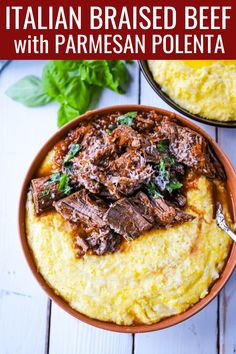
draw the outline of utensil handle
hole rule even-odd
[[[228,229],[226,230],[225,230],[230,237],[234,240],[235,243],[236,241],[236,236],[234,232],[232,230]]]

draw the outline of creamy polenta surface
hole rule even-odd
[[[199,60],[195,61],[187,60],[149,60],[148,64],[155,80],[161,87],[163,91],[179,105],[191,112],[213,120],[226,121],[236,121],[236,61],[232,60]]]
[[[196,216],[195,220],[167,229],[152,229],[131,242],[126,242],[118,252],[101,256],[87,255],[77,260],[73,246],[74,229],[72,224],[64,220],[60,214],[55,211],[50,211],[40,216],[36,216],[30,191],[28,195],[26,219],[26,226],[28,241],[31,248],[39,271],[54,291],[67,301],[71,307],[88,316],[97,319],[127,325],[140,323],[151,324],[169,316],[181,313],[204,297],[208,292],[210,287],[219,276],[225,264],[231,245],[231,241],[227,234],[217,227],[213,215],[212,183],[204,177],[200,177],[193,188],[187,192],[187,206],[186,210]],[[224,194],[224,188],[222,182],[217,182],[219,193]],[[224,204],[224,211],[227,216],[227,208]]]

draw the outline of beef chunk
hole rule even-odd
[[[224,180],[226,179],[226,175],[222,165],[221,164],[217,158],[210,145],[207,146],[207,151],[210,157],[209,161],[210,165],[209,167],[211,170],[214,166],[214,168],[216,171],[216,175],[219,179]]]
[[[75,246],[77,249],[77,257],[79,258],[83,257],[90,249],[94,253],[98,255],[103,255],[106,253],[113,253],[119,250],[121,244],[122,238],[121,236],[117,234],[112,230],[108,227],[104,227],[98,230],[94,230],[89,237],[86,238],[86,239],[79,236],[76,237],[75,242]]]
[[[105,226],[105,222],[103,221],[103,217],[108,208],[107,204],[102,200],[94,196],[84,189],[77,192],[53,204],[56,210],[66,219],[72,222],[79,222],[85,224],[86,226],[90,226],[95,225],[101,227]]]
[[[111,163],[109,173],[107,177],[106,187],[107,187],[111,194],[115,195],[118,198],[123,195],[127,196],[135,192],[144,183],[149,182],[150,178],[153,173],[153,169],[150,165],[146,164],[146,160],[142,155],[142,153],[136,150],[130,150],[123,154],[117,159]]]
[[[153,210],[155,220],[157,225],[168,227],[174,224],[182,223],[185,222],[193,220],[194,218],[193,216],[173,206],[168,204],[164,199],[160,198],[156,199],[157,198],[152,198]]]
[[[151,229],[154,225],[161,227],[168,227],[172,225],[193,220],[193,216],[174,206],[168,204],[164,199],[160,198],[157,199],[153,198],[149,199],[145,193],[139,192],[134,197],[121,199],[111,205],[106,213],[104,218],[111,228],[128,239],[137,237],[144,231]]]
[[[138,212],[147,220],[153,225],[165,226],[169,226],[173,224],[178,223],[189,221],[193,219],[192,215],[186,213],[179,209],[174,206],[169,205],[165,200],[161,198],[155,199],[156,198],[149,199],[147,195],[143,192],[139,192],[133,197],[129,198],[130,202],[137,212]],[[181,197],[185,198],[184,196]],[[186,203],[186,198],[185,201]]]
[[[143,139],[142,146],[144,152],[144,156],[145,156],[147,162],[149,162],[157,164],[159,163],[161,156],[159,152],[158,151],[156,144],[152,143],[149,139]]]
[[[174,195],[174,204],[175,204],[179,207],[183,208],[186,204],[187,200],[185,195],[181,194],[176,194],[178,195]]]
[[[51,183],[50,180],[50,176],[46,177],[38,178],[32,180],[31,183],[32,195],[36,214],[38,215],[52,207],[54,201],[56,201],[64,197],[65,195],[63,192],[58,190],[58,182],[55,182]]]
[[[87,189],[92,193],[99,194],[104,190],[104,185],[107,178],[107,169],[109,169],[109,163],[117,157],[116,150],[116,146],[113,144],[108,145],[102,138],[100,140],[96,139],[91,146],[80,153],[80,155],[74,159],[74,172],[77,183],[81,186],[83,186]]]
[[[153,206],[148,197],[145,193],[141,192],[139,192],[133,197],[129,198],[129,201],[137,212],[141,214],[145,219],[153,225],[154,225],[155,222],[153,210]]]
[[[75,246],[78,250],[77,251],[77,257],[80,258],[84,256],[87,252],[89,249],[89,245],[86,240],[86,239],[79,236],[77,236],[75,240]]]
[[[112,204],[106,213],[104,218],[111,228],[115,230],[119,234],[123,235],[126,239],[133,238],[139,236],[141,232],[146,231],[152,228],[152,224],[149,222],[138,212],[134,208],[127,198],[123,198]]]
[[[122,238],[119,234],[116,233],[108,227],[105,227],[97,231],[92,232],[92,234],[87,238],[87,242],[90,248],[94,253],[98,255],[102,255],[106,253],[113,253],[118,250],[119,250],[121,244]]]
[[[123,148],[123,147],[127,147],[133,149],[139,149],[141,146],[141,135],[138,134],[135,130],[130,127],[126,125],[120,125],[120,126],[111,132],[110,137],[110,143],[114,143]]]
[[[81,143],[85,136],[89,135],[91,136],[93,131],[93,127],[90,125],[85,125],[77,128],[69,132],[69,133],[66,138],[58,143],[54,148],[54,159],[53,157],[54,162],[60,170],[62,168],[64,159],[68,152],[72,143],[73,144]]]
[[[163,119],[159,127],[159,130],[165,139],[169,139],[170,142],[169,147],[170,152],[175,156],[176,160],[197,171],[198,173],[206,175],[209,178],[221,177],[225,174],[220,164],[216,164],[216,159],[213,161],[212,157],[209,153],[209,149],[208,144],[204,137],[189,128],[180,126],[173,122],[168,119]]]
[[[154,111],[149,111],[151,112],[143,112],[139,113],[135,119],[133,124],[135,129],[142,133],[145,132],[150,132],[155,126],[156,122],[158,122],[161,120],[162,116],[158,114]]]

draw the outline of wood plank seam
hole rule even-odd
[[[48,298],[47,309],[46,326],[45,346],[45,350],[44,352],[45,354],[49,354],[50,348],[50,338],[51,320],[51,314],[52,304],[52,300]]]

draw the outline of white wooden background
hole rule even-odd
[[[53,104],[42,108],[28,109],[20,104],[11,101],[4,93],[7,88],[18,79],[29,74],[34,74],[40,76],[44,62],[40,61],[13,61],[0,76],[0,227],[0,354],[114,354],[231,354],[236,353],[236,274],[234,273],[226,287],[214,301],[197,315],[177,326],[157,332],[133,335],[113,333],[94,328],[79,321],[70,316],[49,300],[34,279],[28,268],[20,247],[17,226],[17,213],[19,193],[24,176],[29,165],[42,144],[57,130],[56,121],[57,104]],[[161,107],[171,110],[152,90],[140,72],[136,62],[129,70],[133,79],[130,89],[126,95],[119,95],[107,90],[103,95],[99,103],[99,107],[116,104],[139,103]],[[236,149],[235,144],[236,130],[218,129],[204,125],[204,129],[217,139],[236,167]]]

